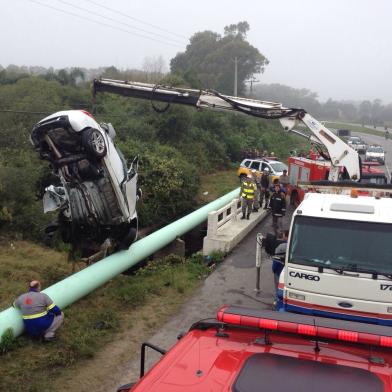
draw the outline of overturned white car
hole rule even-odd
[[[80,250],[82,257],[89,257],[102,249],[102,244],[113,244],[113,249],[126,249],[137,238],[138,222],[136,202],[140,195],[137,185],[137,158],[134,159],[129,169],[122,154],[114,144],[115,130],[111,124],[98,123],[89,112],[78,110],[70,110],[55,113],[43,119],[34,126],[31,135],[31,141],[42,159],[48,160],[55,175],[59,176],[60,184],[47,187],[43,200],[45,213],[59,209],[58,219],[46,228],[47,234],[51,234],[59,228],[63,241],[73,245],[73,249]]]

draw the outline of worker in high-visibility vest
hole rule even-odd
[[[55,305],[51,298],[47,294],[40,292],[41,288],[41,283],[37,280],[32,280],[29,285],[29,291],[16,299],[13,306],[21,310],[23,320],[26,332],[33,337],[43,337],[45,341],[52,341],[55,337],[55,332],[60,326],[65,318],[59,307]]]
[[[242,215],[241,219],[249,219],[253,207],[253,203],[255,195],[256,189],[256,184],[253,179],[251,174],[248,174],[246,178],[242,181],[240,190],[240,194],[242,209]]]

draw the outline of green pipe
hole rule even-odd
[[[128,250],[115,253],[104,259],[74,274],[44,290],[60,308],[64,308],[83,297],[104,284],[108,281],[172,242],[178,237],[189,231],[206,220],[209,212],[217,210],[229,203],[239,195],[239,188],[229,193],[174,222],[166,226],[133,244]],[[0,339],[7,328],[12,328],[15,337],[20,335],[24,331],[23,322],[19,310],[10,307],[0,313]]]

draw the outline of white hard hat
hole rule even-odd
[[[266,167],[262,170],[265,172],[269,172],[271,170],[267,167]]]
[[[252,173],[256,173],[256,170],[254,169],[251,170]]]

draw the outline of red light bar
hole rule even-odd
[[[226,305],[220,309],[217,314],[217,320],[228,324],[278,331],[310,336],[317,336],[317,337],[354,343],[368,344],[386,347],[392,347],[392,337],[384,336],[375,334],[359,332],[342,329],[332,328],[294,322],[278,320],[277,319],[256,317],[257,316],[243,315],[229,312],[229,306]]]

